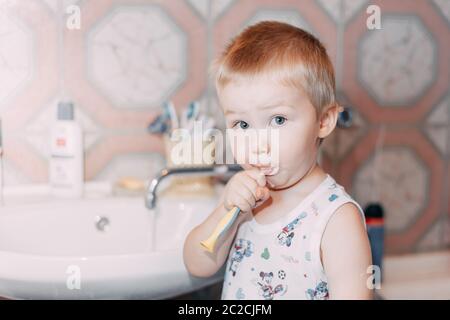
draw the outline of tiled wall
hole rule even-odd
[[[47,182],[48,126],[55,113],[56,102],[63,96],[70,97],[76,104],[76,118],[81,122],[85,132],[86,179],[115,179],[121,176],[149,177],[164,164],[162,139],[147,134],[145,128],[158,111],[162,102],[170,97],[179,108],[196,99],[213,114],[218,114],[217,103],[207,72],[211,59],[220,52],[229,39],[247,25],[266,19],[282,20],[307,29],[316,35],[325,43],[335,65],[340,100],[355,110],[355,123],[351,129],[339,129],[324,143],[323,166],[363,204],[377,199],[384,203],[387,213],[387,249],[392,253],[439,249],[450,246],[449,206],[450,100],[450,0],[415,1],[401,0],[379,1],[357,0],[166,0],[0,0],[0,113],[4,129],[6,185]],[[382,30],[368,30],[366,26],[366,9],[369,4],[379,4],[382,15]],[[71,30],[65,27],[67,16],[64,9],[73,4],[81,8],[81,30]]]
[[[339,130],[326,143],[325,161],[338,180],[347,187],[360,203],[365,204],[370,201],[381,201],[386,210],[387,251],[397,253],[448,248],[450,244],[449,206],[450,100],[449,80],[450,74],[450,1],[441,0],[431,1],[370,1],[380,6],[382,15],[382,29],[372,31],[365,28],[367,1],[322,1],[334,12],[330,3],[362,3],[362,10],[345,10],[347,19],[337,20],[338,38],[338,54],[341,58],[337,64],[340,96],[343,103],[353,107],[356,112],[354,125],[351,129]]]

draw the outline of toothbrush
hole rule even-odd
[[[184,128],[188,128],[189,124],[189,120],[190,120],[194,112],[195,105],[192,101],[185,110],[181,119],[181,127]]]
[[[179,123],[177,115],[175,109],[174,105],[171,100],[170,102],[164,104],[164,108],[166,113],[171,121],[172,128],[170,129],[176,129],[179,127]]]
[[[192,118],[196,111],[195,110],[196,106],[195,102],[191,102],[188,107],[186,111],[186,119],[188,120]]]
[[[213,254],[214,250],[215,244],[222,234],[233,224],[237,217],[240,211],[239,207],[234,207],[223,216],[209,238],[199,243],[209,252]]]
[[[188,110],[189,111],[187,115],[187,123],[186,128],[190,131],[192,131],[194,127],[196,121],[199,115],[199,110],[200,110],[198,102],[195,101],[190,103]]]
[[[147,128],[147,129],[150,133],[157,134],[164,134],[166,133],[168,128],[167,125],[166,120],[167,122],[167,115],[165,114],[161,114],[163,115],[158,115],[150,124]]]
[[[190,119],[192,119],[196,120],[198,117],[200,110],[200,106],[198,102],[196,101],[195,100],[192,104],[192,110],[193,108],[192,113]]]
[[[239,207],[234,207],[223,216],[209,238],[205,240],[200,242],[200,243],[208,252],[213,253],[215,244],[220,236],[233,224],[237,217],[240,211]]]

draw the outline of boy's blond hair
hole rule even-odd
[[[336,104],[335,91],[335,81],[333,67],[325,49],[319,40],[309,33],[299,28],[285,23],[273,21],[263,21],[247,28],[232,40],[220,56],[212,65],[212,73],[215,78],[216,87],[218,91],[230,82],[265,75],[278,80],[285,84],[293,85],[306,93],[310,101],[315,108],[318,116],[328,107]]]

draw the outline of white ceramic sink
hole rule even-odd
[[[207,216],[216,204],[217,198],[189,199],[158,198],[157,212],[145,209],[143,197],[116,197],[106,195],[76,200],[57,200],[49,198],[44,201],[34,201],[30,203],[15,203],[0,207],[0,296],[9,298],[30,299],[126,299],[141,298],[162,299],[185,293],[220,280],[221,275],[207,279],[192,278],[187,272],[184,266],[182,256],[182,246],[187,233]],[[104,227],[102,231],[98,229],[100,218]]]

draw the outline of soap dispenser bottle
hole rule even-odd
[[[84,162],[83,151],[83,139],[81,127],[74,119],[74,106],[72,102],[60,102],[57,107],[57,119],[51,129],[51,139],[49,167],[49,178],[51,193],[56,196],[69,197],[81,197],[83,193]]]

